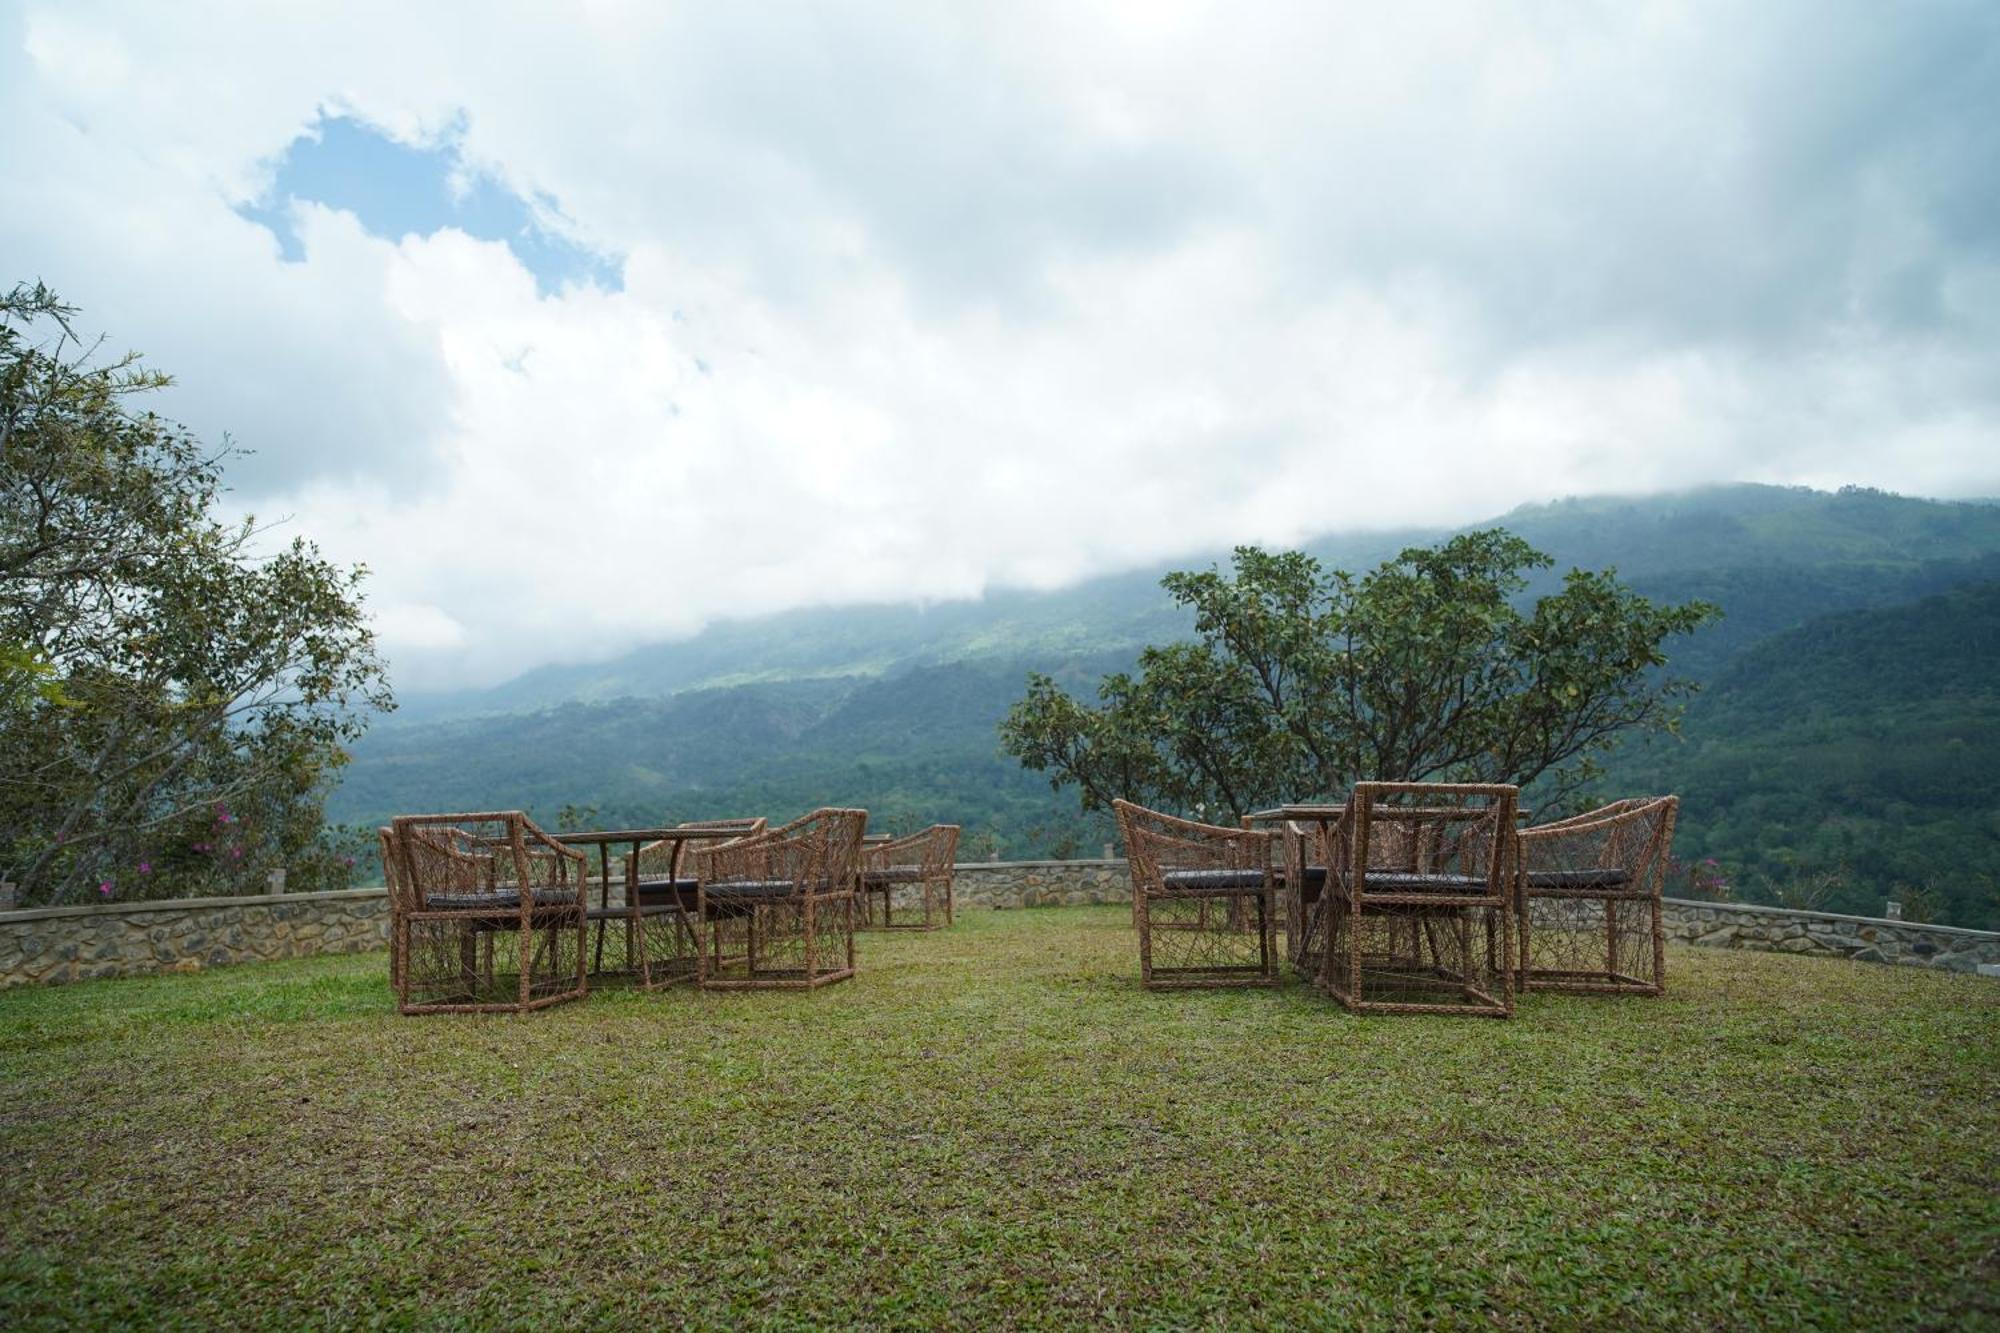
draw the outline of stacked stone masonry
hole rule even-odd
[[[1739,948],[1847,958],[1851,960],[1973,972],[1983,965],[2000,964],[2000,933],[1897,921],[1767,907],[1668,899],[1664,916],[1668,938],[1703,947]]]
[[[0,913],[0,987],[201,969],[234,963],[386,948],[389,909],[382,888],[329,893],[116,904]],[[1763,907],[1668,899],[1664,907],[1668,938],[1696,946],[1756,949],[1968,972],[2000,963],[2000,933]],[[1122,860],[976,863],[957,866],[954,894],[959,908],[1007,909],[1129,902],[1130,873]]]
[[[210,966],[387,948],[389,904],[380,888],[316,894],[176,900],[0,913],[0,987],[199,970]]]

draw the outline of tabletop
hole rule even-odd
[[[1371,806],[1371,813],[1374,817],[1449,820],[1468,820],[1481,818],[1488,814],[1492,807],[1430,806],[1412,806],[1378,803]],[[1281,818],[1287,820],[1326,822],[1340,818],[1348,812],[1347,804],[1286,805],[1274,811],[1258,812],[1252,815],[1253,819]],[[1527,817],[1532,810],[1516,807],[1515,818]]]
[[[587,845],[604,846],[615,843],[638,843],[670,840],[735,839],[746,835],[748,828],[747,821],[743,826],[731,828],[702,827],[694,828],[668,828],[551,832],[549,838],[567,845]]]

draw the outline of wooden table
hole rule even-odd
[[[554,832],[547,836],[571,847],[597,847],[600,861],[600,907],[597,913],[597,931],[591,975],[601,975],[605,926],[610,918],[609,897],[609,851],[614,844],[628,844],[630,849],[626,859],[627,964],[639,967],[633,960],[636,928],[644,911],[637,898],[637,857],[641,847],[658,842],[674,843],[669,865],[669,879],[677,877],[678,865],[686,842],[731,840],[744,836],[754,821],[746,820],[739,826]],[[662,909],[675,911],[685,917],[687,912],[676,896],[673,902],[661,905]],[[650,984],[650,978],[642,975],[642,984]]]
[[[1311,963],[1311,950],[1303,937],[1331,869],[1312,865],[1307,849],[1301,848],[1297,859],[1302,871],[1299,884],[1285,883],[1287,948],[1295,966],[1305,966]],[[1289,803],[1273,809],[1254,812],[1244,817],[1245,823],[1311,824],[1319,827],[1321,845],[1331,845],[1329,828],[1349,813],[1349,803]],[[1375,807],[1383,815],[1420,824],[1470,820],[1485,816],[1484,808],[1459,806],[1381,806]],[[1408,872],[1421,873],[1422,867],[1418,860],[1421,838],[1412,838]],[[1526,817],[1532,812],[1516,807],[1516,820]],[[1309,872],[1320,870],[1322,881],[1314,883]],[[1290,836],[1286,830],[1280,830],[1280,837]]]
[[[1445,825],[1491,819],[1495,813],[1493,805],[1408,805],[1378,800],[1362,805],[1295,804],[1265,814],[1319,826],[1322,845],[1332,851],[1331,824],[1350,818],[1399,824],[1409,831],[1402,848],[1389,864],[1355,864],[1359,894],[1352,907],[1391,916],[1390,930],[1407,930],[1410,945],[1406,956],[1421,963],[1424,943],[1429,942],[1434,969],[1446,952],[1438,932],[1466,958],[1475,956],[1470,924],[1453,914],[1476,909],[1499,914],[1487,916],[1487,956],[1503,975],[1497,996],[1473,984],[1469,964],[1458,971],[1467,1009],[1484,1013],[1512,1013],[1506,978],[1505,931],[1512,885],[1506,879],[1507,847],[1494,847],[1487,855],[1499,861],[1500,884],[1494,886],[1495,867],[1490,859],[1483,879],[1448,873],[1436,863]],[[1287,905],[1307,937],[1294,952],[1295,966],[1310,967],[1321,984],[1351,1009],[1360,1011],[1427,1012],[1459,1007],[1438,1003],[1365,999],[1360,954],[1353,954],[1347,991],[1337,986],[1338,961],[1311,944],[1321,933],[1311,921],[1317,906],[1323,919],[1327,908],[1321,901],[1333,884],[1338,868],[1328,866],[1318,887],[1303,873],[1300,884],[1288,887]],[[1511,821],[1498,832],[1504,840],[1513,837]],[[1529,813],[1513,806],[1515,820]],[[1366,828],[1356,828],[1355,836],[1366,839]]]

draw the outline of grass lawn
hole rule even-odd
[[[1350,1017],[1298,984],[1274,992],[1144,993],[1124,908],[967,913],[949,934],[862,938],[862,977],[814,994],[605,993],[523,1018],[395,1017],[379,953],[0,995],[0,1324],[455,1325],[637,1324],[1312,1325],[2000,1325],[2000,985],[1990,980],[1768,954],[1671,951],[1665,1000],[1527,997],[1516,1020]]]

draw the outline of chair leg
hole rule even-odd
[[[1150,924],[1150,913],[1142,892],[1135,892],[1134,904],[1135,920],[1139,938],[1142,986],[1150,986],[1153,980],[1152,963],[1152,944]]]

